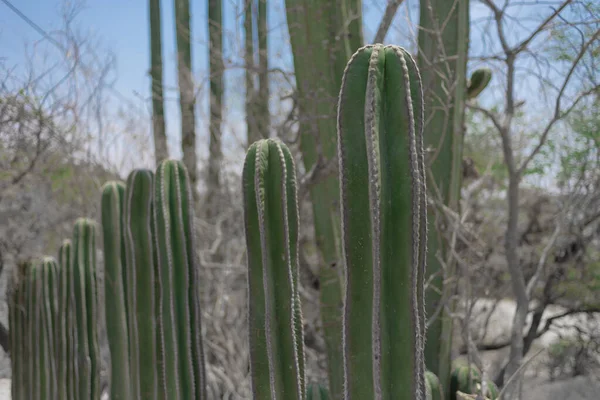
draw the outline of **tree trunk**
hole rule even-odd
[[[176,42],[177,40],[178,64],[178,78],[180,97],[181,123],[181,142],[183,154],[183,162],[188,172],[193,193],[197,200],[197,164],[196,145],[195,122],[195,101],[194,86],[192,77],[191,48],[190,38],[191,34],[190,27],[190,7],[189,0],[175,0]]]
[[[162,54],[160,0],[149,0],[150,34],[151,60],[151,88],[152,98],[154,151],[156,164],[163,160],[169,158],[168,153],[167,140],[165,126],[163,102],[163,77]]]

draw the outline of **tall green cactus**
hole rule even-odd
[[[12,373],[11,388],[12,398],[16,400],[21,400],[26,398],[24,394],[25,388],[23,383],[26,372],[24,365],[25,355],[25,340],[22,340],[25,336],[24,328],[25,324],[25,316],[23,287],[20,283],[23,278],[23,274],[22,270],[26,268],[26,264],[18,266],[11,279],[7,292],[7,297],[9,325],[9,335],[11,354],[11,369]]]
[[[103,186],[101,204],[105,267],[105,302],[107,313],[106,317],[108,341],[111,357],[111,399],[137,399],[138,396],[132,397],[133,386],[137,386],[137,381],[131,373],[130,366],[130,351],[128,337],[128,317],[125,286],[127,281],[125,274],[127,266],[125,260],[122,224],[123,204],[125,185],[121,182],[108,182]]]
[[[359,49],[348,62],[339,96],[338,117],[338,134],[344,262],[346,269],[346,295],[344,316],[345,399],[369,399],[420,400],[425,398],[423,349],[424,323],[424,299],[423,295],[426,241],[426,221],[425,182],[422,139],[423,129],[422,123],[423,105],[419,72],[410,54],[400,47],[375,44]]]
[[[250,362],[252,375],[252,390],[254,399],[280,399],[303,400],[305,396],[305,373],[301,309],[298,288],[298,210],[295,168],[292,156],[287,147],[280,140],[266,139],[254,143],[247,152],[243,172],[244,219],[248,261]]]
[[[153,248],[153,203],[154,175],[151,170],[137,169],[131,172],[127,180],[123,210],[124,218],[122,230],[124,238],[126,262],[128,274],[126,275],[128,291],[127,302],[130,313],[130,348],[135,347],[134,353],[138,356],[130,359],[131,365],[135,367],[138,382],[134,383],[140,399],[155,399],[158,395],[158,373],[156,321],[156,265]]]
[[[101,363],[98,330],[99,313],[98,308],[98,295],[96,261],[96,223],[92,220],[80,217],[75,223],[73,235],[73,293],[75,313],[75,326],[77,347],[75,356],[76,360],[76,373],[79,377],[76,398],[96,400],[100,398],[100,369]]]
[[[439,380],[435,374],[430,371],[425,371],[425,377],[426,383],[431,400],[444,400],[444,391]]]
[[[75,361],[75,335],[74,314],[73,279],[72,241],[67,239],[63,241],[58,253],[60,285],[59,300],[60,335],[61,341],[59,365],[59,399],[65,399],[72,400],[76,399],[76,389],[77,385],[75,372],[76,368]]]
[[[9,296],[10,340],[13,346],[12,361],[13,374],[12,395],[14,399],[30,399],[49,400],[58,399],[58,373],[57,340],[59,324],[58,311],[58,266],[56,260],[50,256],[42,259],[28,262],[21,266],[14,278]]]
[[[301,0],[286,0],[285,5],[297,87],[298,110],[300,115],[300,148],[305,171],[316,171],[309,189],[312,205],[315,239],[319,252],[320,311],[327,354],[329,386],[332,399],[341,400],[343,395],[342,324],[342,300],[343,296],[340,236],[339,185],[335,171],[336,161],[336,102],[344,69],[348,60],[357,49],[363,45],[362,18],[362,0],[350,0],[308,2]]]
[[[450,389],[450,394],[449,396],[450,400],[457,400],[457,390],[467,394],[472,394],[477,393],[478,387],[481,383],[481,373],[477,367],[473,365],[469,365],[462,361],[453,362],[453,370],[451,374]]]
[[[444,0],[421,0],[420,5],[420,27],[418,41],[419,48],[418,61],[423,81],[425,105],[427,111],[424,142],[428,152],[428,184],[432,198],[447,207],[458,212],[459,208],[462,167],[464,110],[467,96],[466,77],[469,37],[469,0],[448,1]],[[426,364],[439,378],[446,391],[449,386],[450,362],[450,352],[452,341],[452,321],[444,305],[453,310],[452,296],[455,286],[451,284],[456,270],[455,263],[448,259],[449,250],[445,235],[450,225],[443,220],[442,213],[432,206],[429,210],[430,216],[428,267],[430,271],[429,288],[426,294],[427,314],[430,318],[437,317],[428,326],[425,354]],[[450,262],[444,269],[441,260]]]
[[[193,209],[192,190],[189,177],[182,162],[171,160],[165,160],[159,164],[155,177],[154,194],[155,238],[157,257],[157,315],[159,371],[158,383],[161,398],[172,400],[206,399],[206,384],[204,366],[204,356],[201,338],[201,318],[199,292],[199,280],[193,226]]]

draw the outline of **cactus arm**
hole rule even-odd
[[[304,361],[298,351],[301,347],[298,342],[303,338],[298,336],[302,328],[297,285],[298,281],[297,262],[298,218],[297,214],[295,173],[291,156],[280,141],[270,139],[257,142],[251,146],[246,156],[243,174],[244,215],[248,260],[250,352],[253,396],[258,399],[303,399],[305,394],[304,381]]]
[[[157,396],[157,367],[156,344],[156,327],[154,323],[155,303],[155,285],[154,275],[155,269],[152,238],[152,221],[153,173],[149,170],[133,170],[127,180],[124,208],[124,235],[127,266],[130,272],[129,281],[135,281],[135,292],[132,297],[131,302],[134,312],[134,320],[132,320],[137,334],[138,358],[131,361],[138,366],[139,380],[139,394],[142,399],[154,400]]]
[[[108,182],[103,186],[101,204],[105,267],[105,298],[107,314],[107,329],[108,341],[111,357],[111,398],[116,400],[135,399],[139,397],[132,397],[132,385],[135,381],[130,373],[130,368],[127,315],[124,282],[123,278],[124,270],[129,267],[125,262],[122,253],[123,242],[122,225],[123,202],[125,186],[122,182]]]
[[[417,69],[410,55],[403,49],[392,46],[373,45],[362,48],[351,58],[345,71],[339,98],[338,121],[340,175],[343,228],[344,263],[346,267],[346,295],[344,319],[344,354],[346,399],[423,399],[424,385],[422,351],[423,301],[418,287],[423,285],[423,278],[425,238],[421,234],[424,179],[421,161],[422,147],[418,147],[419,126],[416,122],[423,106],[419,96],[411,92],[418,77],[410,74]],[[413,110],[414,102],[419,109]]]
[[[488,85],[491,80],[492,76],[492,71],[488,68],[482,68],[474,71],[472,74],[467,86],[467,99],[472,99],[478,96]]]

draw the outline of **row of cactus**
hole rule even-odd
[[[14,274],[9,293],[9,313],[12,372],[13,370],[12,395],[14,399],[100,399],[100,374],[101,362],[99,340],[99,313],[100,309],[96,263],[95,223],[87,219],[78,219],[75,224],[72,241],[66,240],[59,250],[58,259],[47,257],[22,264]]]
[[[107,312],[106,317],[112,368],[111,399],[206,399],[203,345],[201,339],[201,326],[199,280],[195,251],[192,192],[187,172],[181,162],[167,160],[160,163],[155,174],[149,170],[139,169],[132,172],[125,183],[116,181],[105,183],[102,193],[102,219],[106,273],[105,296]]]
[[[337,128],[340,170],[342,250],[346,281],[343,314],[343,398],[348,399],[442,399],[441,385],[424,367],[425,319],[424,288],[427,234],[426,190],[423,145],[423,101],[420,74],[413,58],[403,48],[376,44],[360,48],[346,65],[339,97]],[[104,243],[106,324],[111,358],[111,399],[206,399],[206,382],[201,327],[199,270],[196,264],[192,191],[187,173],[181,161],[161,161],[154,175],[150,170],[134,170],[125,183],[116,181],[105,184],[102,191],[102,226]],[[293,157],[287,146],[277,139],[264,139],[254,143],[247,152],[242,178],[248,269],[248,311],[251,382],[254,399],[324,399],[330,397],[325,387],[306,385],[303,328],[299,284],[298,246],[299,228],[296,172]],[[98,329],[99,299],[95,261],[95,224],[83,219],[76,222],[72,249],[65,243],[60,254],[61,266],[47,260],[28,269],[11,294],[11,339],[14,345],[15,399],[96,399],[100,398]],[[455,390],[473,390],[464,386],[461,373]],[[45,390],[44,394],[32,396],[31,390]]]

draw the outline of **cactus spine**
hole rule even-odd
[[[305,395],[303,337],[302,330],[302,320],[298,287],[298,217],[295,168],[291,154],[286,146],[278,140],[268,139],[256,142],[250,147],[246,156],[243,172],[244,217],[248,262],[249,306],[249,335],[253,398],[258,399],[280,399],[303,400]]]
[[[130,350],[128,338],[128,309],[125,297],[126,293],[124,285],[128,282],[125,276],[127,267],[124,256],[124,243],[122,231],[122,224],[123,202],[125,187],[122,182],[108,182],[103,186],[101,204],[105,267],[105,299],[107,314],[107,331],[111,360],[111,399],[121,400],[138,398],[132,396],[132,387],[136,382],[130,370]]]
[[[346,271],[346,295],[344,315],[344,341],[345,399],[368,399],[420,400],[425,398],[423,351],[424,319],[423,278],[425,266],[426,224],[425,183],[422,140],[422,120],[423,106],[419,72],[413,59],[404,49],[394,46],[373,45],[360,48],[349,61],[343,78],[338,107],[338,131],[344,260]]]
[[[129,322],[130,347],[135,347],[136,357],[131,359],[131,364],[135,366],[138,377],[135,383],[137,392],[141,399],[153,400],[157,398],[157,340],[155,319],[156,311],[155,269],[156,265],[154,257],[152,235],[154,174],[149,170],[139,169],[131,172],[127,180],[124,205],[124,219],[123,224],[127,270],[128,294],[128,309],[132,310]]]
[[[159,347],[159,386],[164,398],[171,400],[206,399],[206,391],[203,348],[201,338],[201,322],[199,292],[199,280],[195,249],[195,241],[193,229],[193,212],[192,187],[186,170],[180,161],[166,160],[159,164],[156,172],[154,193],[155,235],[157,258],[157,269],[158,305],[159,311],[157,319]]]

